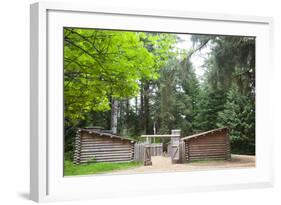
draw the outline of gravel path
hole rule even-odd
[[[227,161],[225,160],[203,161],[199,161],[190,163],[182,164],[172,164],[171,162],[171,158],[169,157],[158,156],[152,157],[152,166],[143,166],[130,169],[126,170],[122,170],[111,172],[113,174],[132,174],[141,173],[162,172],[185,171],[206,170],[215,169],[236,168],[251,167],[255,167],[255,156],[241,155],[231,155],[231,160]]]

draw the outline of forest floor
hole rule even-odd
[[[255,156],[243,155],[236,155],[232,154],[231,156],[231,160],[215,160],[195,161],[190,163],[180,164],[172,164],[171,161],[171,157],[157,156],[152,157],[152,166],[142,166],[134,168],[124,170],[120,170],[111,172],[113,174],[133,174],[140,173],[163,172],[186,171],[206,170],[236,168],[242,168],[255,167]]]

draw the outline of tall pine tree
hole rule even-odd
[[[238,87],[234,84],[229,91],[227,95],[227,101],[225,105],[225,109],[219,113],[218,121],[217,125],[220,127],[227,126],[230,130],[230,138],[231,140],[232,152],[248,154],[255,154],[255,105],[250,96],[240,95]]]

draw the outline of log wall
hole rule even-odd
[[[186,140],[184,140],[185,142],[185,152],[186,160],[188,161],[195,160],[216,159],[230,159],[230,148],[229,135],[227,130],[219,130],[221,131],[211,133]]]
[[[79,133],[81,134],[76,136],[76,146],[74,158],[74,162],[77,164],[82,163],[86,163],[93,159],[94,159],[94,162],[125,162],[132,161],[134,157],[134,143],[129,140],[107,136],[101,136],[94,133],[82,132]]]

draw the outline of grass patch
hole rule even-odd
[[[83,175],[92,174],[96,174],[108,172],[112,171],[117,170],[127,169],[140,166],[143,164],[139,162],[122,162],[118,163],[106,162],[102,162],[87,164],[76,165],[74,164],[70,161],[66,160],[64,163],[64,176]]]

